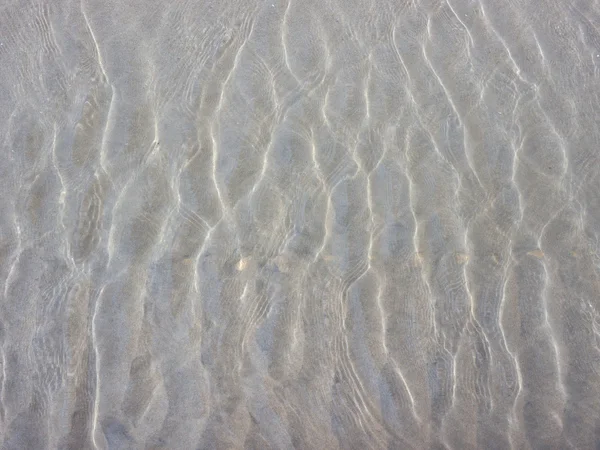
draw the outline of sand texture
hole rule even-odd
[[[336,450],[598,449],[600,444],[600,2],[596,0],[0,0],[0,449]]]

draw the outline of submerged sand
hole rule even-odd
[[[476,0],[241,0],[99,1],[0,0],[0,125],[2,132],[0,211],[0,441],[3,449],[593,449],[600,443],[600,5],[596,0],[557,2]]]

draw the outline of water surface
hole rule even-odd
[[[538,1],[454,0],[168,0],[0,0],[0,281],[0,440],[6,449],[593,449],[600,443],[600,5],[597,0]]]

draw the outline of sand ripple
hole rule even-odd
[[[600,126],[600,5],[597,0],[562,2],[467,0],[338,0],[194,1],[0,0],[0,124],[2,131],[0,258],[0,439],[5,449],[82,448],[119,449],[440,449],[592,449],[600,443]]]

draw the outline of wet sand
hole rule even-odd
[[[600,443],[600,9],[599,1],[341,0],[198,1],[0,0],[0,126],[2,130],[0,217],[0,441],[4,449],[592,449]]]

